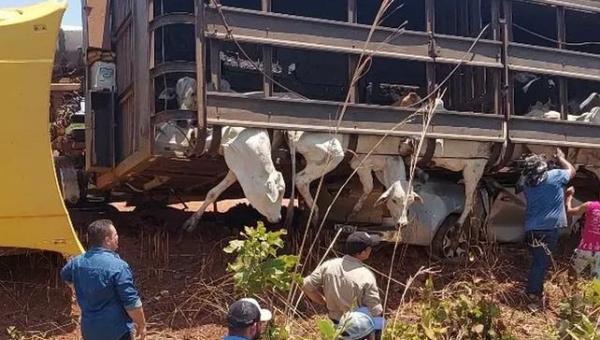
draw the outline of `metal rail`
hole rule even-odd
[[[361,54],[371,26],[352,23],[249,10],[229,7],[221,7],[238,41],[282,47],[326,51],[350,54]],[[474,38],[436,35],[435,61],[430,55],[429,47],[430,37],[426,32],[406,31],[388,42],[388,38],[396,32],[394,28],[378,27],[374,32],[368,52],[380,57],[442,63],[456,64],[461,62],[465,53],[473,43]],[[481,40],[474,49],[471,59],[464,63],[468,65],[501,68],[499,58],[501,43],[488,40]],[[207,38],[225,40],[229,38],[228,33],[217,10],[213,7],[207,7],[205,14]]]
[[[167,74],[172,73],[196,73],[197,69],[196,68],[196,63],[192,62],[165,62],[158,64],[150,70],[150,77],[156,77]]]
[[[272,46],[326,51],[350,54],[360,54],[371,26],[359,24],[273,13],[228,7],[221,7],[238,41]],[[425,32],[407,31],[387,42],[388,37],[396,31],[392,28],[379,27],[373,35],[370,53],[380,57],[452,64],[460,63],[465,53],[473,42],[472,38],[435,34],[435,57],[431,56],[429,48],[430,36]],[[511,70],[563,76],[575,78],[600,81],[600,55],[528,45],[511,42],[508,51],[508,63]],[[503,67],[500,59],[502,44],[498,41],[480,40],[474,50],[471,58],[465,62],[466,65],[499,68]],[[217,10],[212,7],[206,7],[206,38],[228,40],[228,33]]]
[[[446,111],[435,115],[427,137],[488,142],[504,142],[552,145],[568,147],[600,149],[600,125],[578,122],[544,120],[526,117],[510,117],[507,125],[508,133],[504,132],[503,123],[506,119],[500,115]],[[339,102],[269,98],[250,98],[237,94],[209,92],[207,105],[208,123],[214,125],[226,125],[324,132],[329,132],[331,128],[329,117],[334,118],[339,108]],[[350,104],[346,113],[346,119],[341,123],[340,133],[351,134],[383,135],[413,112],[398,108],[359,104]],[[421,117],[417,116],[393,132],[390,136],[419,136],[422,126]]]
[[[161,27],[177,24],[185,24],[194,25],[196,21],[196,18],[194,14],[186,13],[171,13],[162,15],[153,18],[149,25],[149,30],[153,31]]]
[[[560,6],[565,7],[569,9],[583,11],[595,12],[600,13],[600,3],[596,0],[518,0],[518,1],[530,3],[537,3],[554,6]]]
[[[207,112],[209,124],[253,127],[326,132],[331,131],[335,117],[341,105],[337,102],[272,98],[251,98],[238,94],[214,92],[208,92]],[[441,138],[497,142],[503,142],[502,122],[503,118],[499,115],[456,112],[449,111],[435,116],[431,125],[428,136],[432,138]],[[381,106],[358,104],[350,104],[345,114],[345,119],[341,122],[340,133],[382,135],[393,128],[400,122],[410,116],[414,111],[404,109]],[[419,136],[422,130],[421,116],[417,116],[390,134],[394,136]]]
[[[281,47],[328,51],[347,54],[352,57],[360,53],[371,26],[354,23],[294,16],[269,12],[268,2],[261,11],[221,7],[238,41],[263,45],[265,55],[270,57],[271,47]],[[504,143],[529,143],[555,145],[563,147],[600,148],[600,126],[564,121],[551,121],[512,116],[509,103],[503,115],[457,112],[449,111],[436,115],[428,133],[428,137]],[[264,81],[265,98],[249,98],[239,94],[209,92],[206,96],[206,125],[225,125],[325,132],[330,130],[340,106],[338,102],[268,98],[272,91],[271,81]],[[500,83],[500,71],[521,71],[600,81],[600,56],[561,49],[532,46],[511,42],[510,37],[503,43],[500,39],[500,23],[496,22],[494,30],[494,40],[480,40],[465,65],[490,67],[498,70],[496,83]],[[388,41],[388,37],[396,31],[392,28],[380,27],[374,31],[371,45],[375,56],[399,59],[407,59],[433,63],[459,64],[474,39],[470,38],[435,34],[435,44],[432,52],[431,45],[432,33],[407,31]],[[357,104],[350,104],[340,129],[340,133],[382,135],[410,115],[413,111],[397,108]],[[228,33],[216,8],[204,7],[202,24],[205,28],[203,37],[209,39],[211,50],[221,42],[229,40]],[[158,65],[150,71],[153,77],[174,72],[195,73],[199,68],[192,63],[167,62]],[[150,25],[151,30],[170,24],[193,24],[193,14],[170,14],[155,18]],[[191,111],[171,110],[158,113],[152,117],[153,123],[171,120],[198,118]],[[421,130],[421,119],[417,117],[392,133],[391,136],[418,136]],[[211,74],[212,82],[220,80],[218,67],[212,67]],[[500,89],[498,86],[495,100],[498,113],[500,106]],[[551,1],[569,8],[573,8],[573,3],[567,4],[562,1]],[[497,1],[495,14],[499,15],[499,1]],[[512,98],[505,97],[508,104]],[[581,4],[587,1],[576,1]]]

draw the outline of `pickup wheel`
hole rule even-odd
[[[434,255],[443,258],[454,258],[466,256],[468,252],[468,238],[465,229],[456,225],[459,215],[449,215],[440,226],[432,242],[431,248]]]

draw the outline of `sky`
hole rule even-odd
[[[63,19],[62,26],[81,26],[81,0],[68,0],[68,8]],[[43,0],[0,0],[0,7],[17,7],[24,6],[41,2]]]

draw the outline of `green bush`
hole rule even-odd
[[[443,339],[498,339],[507,340],[513,338],[505,329],[499,319],[501,312],[498,306],[469,286],[465,286],[463,291],[456,295],[443,299],[434,293],[433,282],[430,277],[426,283],[424,290],[425,301],[418,309],[418,320],[414,322],[399,321],[386,327],[384,339],[400,339],[415,340],[428,339],[432,340]]]
[[[244,239],[230,241],[229,245],[223,249],[227,253],[236,253],[237,257],[233,262],[228,264],[227,271],[233,274],[236,289],[240,291],[246,296],[252,296],[273,289],[286,292],[290,289],[292,282],[299,280],[299,275],[293,271],[298,261],[298,257],[293,255],[277,255],[278,250],[284,248],[284,243],[281,237],[287,233],[283,230],[268,233],[263,223],[259,222],[256,228],[245,227],[241,235]]]
[[[558,335],[560,339],[587,340],[600,340],[600,280],[596,279],[595,280],[586,282],[580,282],[572,287],[571,294],[564,299],[560,305],[560,319],[558,327]]]

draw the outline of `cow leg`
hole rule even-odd
[[[361,183],[363,190],[362,194],[353,208],[349,216],[348,217],[348,221],[353,217],[361,210],[364,203],[367,198],[372,191],[374,186],[373,178],[371,169],[368,167],[362,166],[357,169],[357,174]]]
[[[222,193],[233,184],[235,183],[237,179],[234,173],[230,169],[227,174],[223,180],[209,191],[204,201],[201,206],[183,225],[183,229],[188,232],[192,231],[196,228],[198,223],[208,206],[215,202]]]
[[[462,226],[471,212],[473,207],[475,196],[475,192],[477,188],[479,182],[484,172],[487,161],[488,160],[483,159],[479,160],[471,160],[467,161],[463,169],[463,174],[465,189],[465,200],[464,209],[457,222],[455,223],[459,226],[463,227]]]
[[[339,156],[333,155],[328,162],[326,161],[321,164],[307,161],[306,167],[296,175],[296,186],[299,192],[309,209],[314,209],[313,217],[310,223],[317,223],[319,216],[318,209],[310,192],[310,185],[313,181],[330,172],[337,167],[344,157],[343,155]]]

